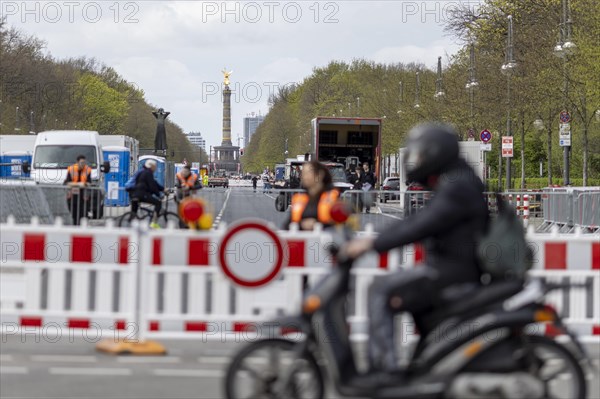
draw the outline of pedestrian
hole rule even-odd
[[[353,184],[352,190],[356,192],[354,195],[354,199],[355,211],[359,213],[362,212],[363,205],[362,196],[362,174],[363,176],[362,169],[358,166],[357,166],[354,173],[351,178],[350,183]]]
[[[89,203],[89,193],[85,192],[85,188],[91,180],[92,169],[87,164],[85,155],[78,155],[75,163],[67,168],[67,175],[64,184],[69,186],[67,194],[67,204],[71,213],[74,225],[80,225],[81,218],[82,218],[87,214]]]
[[[369,164],[365,162],[363,165],[363,174],[361,175],[361,179],[363,195],[363,200],[365,208],[365,213],[370,213],[370,209],[373,202],[372,194],[368,193],[375,189],[376,179],[374,173],[370,169]]]
[[[258,177],[255,174],[254,177],[253,175],[251,179],[252,181],[253,191],[256,192],[257,186]]]
[[[270,189],[269,179],[269,175],[268,172],[265,171],[262,175],[263,189],[263,193],[267,193]]]

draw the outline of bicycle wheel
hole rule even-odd
[[[159,222],[158,222],[161,227],[164,228],[168,227],[168,226],[170,222],[174,223],[175,227],[180,228],[185,228],[187,227],[185,223],[181,220],[177,214],[173,212],[164,212],[159,218]]]
[[[134,221],[135,221],[139,220],[138,216],[134,213],[130,211],[129,211],[118,218],[118,226],[121,227],[131,227]]]
[[[324,388],[323,377],[320,369],[312,355],[306,354],[299,358],[294,352],[295,343],[289,340],[273,338],[251,343],[236,354],[228,368],[225,380],[225,398],[230,399],[271,398],[318,399],[324,397]],[[280,379],[290,374],[289,380],[285,387],[280,387]]]
[[[549,338],[542,336],[527,336],[527,346],[533,358],[530,372],[544,383],[544,398],[563,399],[586,399],[587,389],[584,373],[580,364],[570,351],[560,344]]]

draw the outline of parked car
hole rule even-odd
[[[400,181],[399,177],[387,177],[384,181],[381,187],[382,191],[389,191],[387,192],[382,192],[380,195],[380,202],[386,203],[389,200],[400,200]]]

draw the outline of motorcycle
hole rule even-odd
[[[561,397],[572,399],[586,399],[586,384],[581,363],[593,367],[577,337],[563,323],[555,309],[543,303],[544,296],[553,290],[570,288],[575,285],[545,283],[542,279],[532,278],[527,281],[510,281],[496,282],[484,287],[480,286],[447,291],[448,304],[427,317],[437,327],[421,337],[409,363],[391,384],[373,384],[372,374],[361,374],[357,369],[346,322],[346,306],[351,287],[352,259],[345,258],[339,251],[341,244],[349,238],[347,232],[338,230],[330,250],[338,265],[304,296],[301,313],[276,319],[272,324],[284,331],[300,331],[300,339],[273,337],[253,342],[241,349],[231,360],[225,378],[225,395],[228,399],[251,398],[325,398],[325,380],[330,380],[338,394],[343,397],[400,398],[485,398],[524,399]],[[546,336],[533,334],[528,331],[538,323],[549,323],[569,337],[573,344],[573,351]]]

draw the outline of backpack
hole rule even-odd
[[[514,207],[505,201],[500,194],[496,193],[496,201],[498,209],[497,217],[489,219],[487,230],[478,243],[477,254],[481,271],[485,274],[489,274],[492,280],[523,280],[533,263],[533,252],[527,243],[523,227],[516,215]]]
[[[136,188],[137,180],[139,176],[143,170],[141,167],[136,173],[129,178],[124,187],[126,191],[130,191]]]

